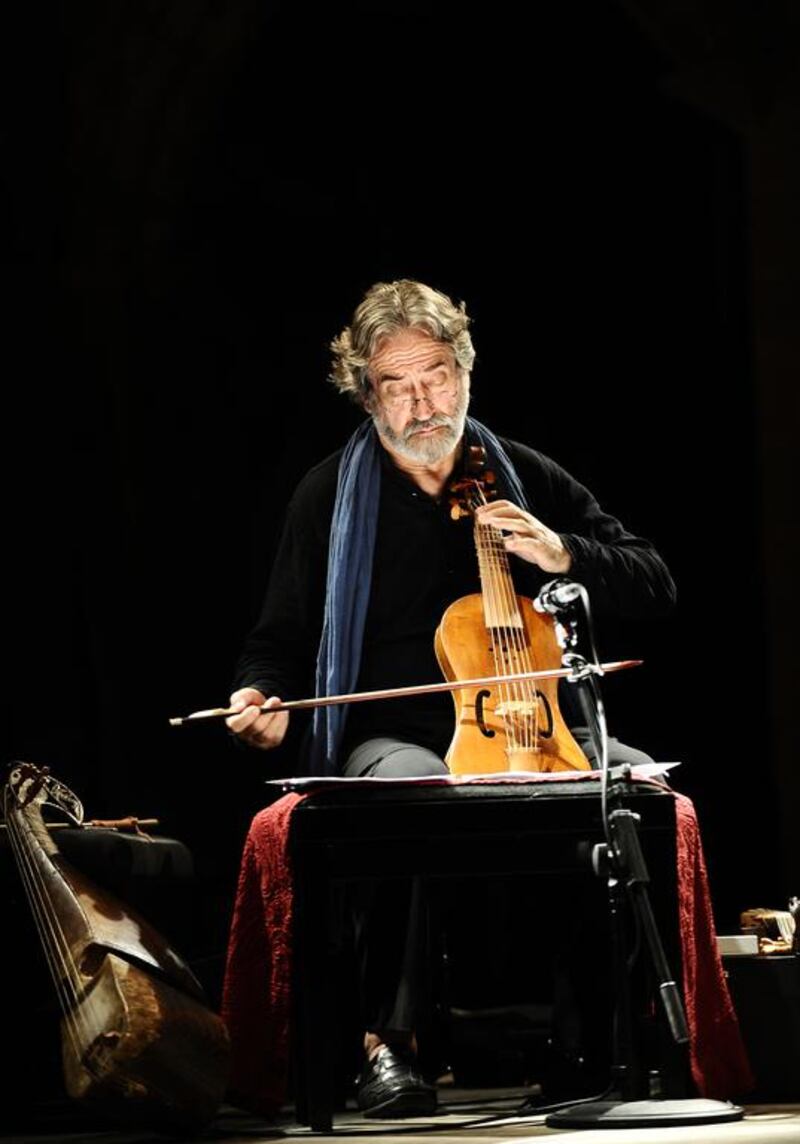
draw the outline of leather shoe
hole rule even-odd
[[[383,1044],[374,1057],[365,1063],[356,1081],[356,1097],[358,1106],[367,1118],[394,1118],[430,1115],[437,1107],[437,1095],[435,1087],[426,1083],[417,1070],[415,1057],[408,1050],[395,1048]]]

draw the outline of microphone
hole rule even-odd
[[[557,615],[572,609],[575,603],[581,596],[583,589],[581,585],[564,577],[559,577],[545,584],[541,589],[533,604],[536,611],[543,614]]]

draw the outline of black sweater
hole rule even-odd
[[[439,503],[396,469],[382,449],[382,480],[371,594],[366,623],[358,691],[438,681],[442,677],[434,652],[434,632],[448,603],[480,589],[470,518],[452,521],[446,495]],[[259,620],[249,636],[237,666],[236,687],[255,686],[265,694],[290,699],[314,695],[316,654],[322,626],[330,526],[335,496],[340,451],[319,464],[302,479],[288,507],[286,522]],[[549,458],[516,442],[503,440],[535,516],[560,535],[572,558],[569,577],[585,585],[596,613],[636,619],[665,613],[674,601],[675,588],[668,570],[650,542],[627,532],[618,520],[604,512],[589,491]],[[384,734],[417,743],[444,755],[453,733],[453,701],[449,694],[439,693],[402,700],[352,704],[347,717],[343,754],[366,739]],[[510,557],[516,590],[520,595],[535,596],[542,584],[553,576],[514,556]],[[568,723],[573,713],[563,709]]]

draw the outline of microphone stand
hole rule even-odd
[[[597,877],[606,877],[610,912],[617,1015],[612,1051],[612,1082],[619,1099],[576,1103],[549,1114],[544,1123],[549,1127],[576,1128],[639,1127],[717,1123],[742,1119],[745,1110],[728,1102],[700,1098],[670,1099],[640,1099],[644,1085],[641,1066],[636,1058],[624,913],[626,902],[632,908],[645,938],[665,1015],[674,1043],[688,1046],[689,1036],[680,992],[669,967],[651,905],[648,889],[650,879],[636,828],[641,817],[623,805],[625,786],[630,777],[630,768],[623,768],[609,795],[608,737],[598,677],[602,673],[594,647],[586,589],[576,583],[561,594],[573,597],[561,605],[549,601],[544,609],[554,614],[555,630],[564,666],[572,669],[568,680],[577,686],[577,694],[601,767],[601,808],[605,841],[593,847],[592,864]],[[577,599],[582,601],[594,663],[587,660],[578,650]],[[539,599],[546,600],[547,585]],[[614,807],[609,814],[609,801]]]

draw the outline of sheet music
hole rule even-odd
[[[267,785],[275,785],[287,791],[305,791],[322,787],[350,786],[354,784],[365,785],[452,786],[496,782],[560,782],[569,781],[584,782],[600,781],[600,771],[587,771],[549,772],[509,771],[462,775],[437,775],[418,777],[378,777],[306,776],[264,780]],[[630,776],[633,780],[647,781],[659,778],[681,763],[679,762],[641,764],[631,769]],[[612,767],[609,774],[612,779],[620,777],[624,768]]]

